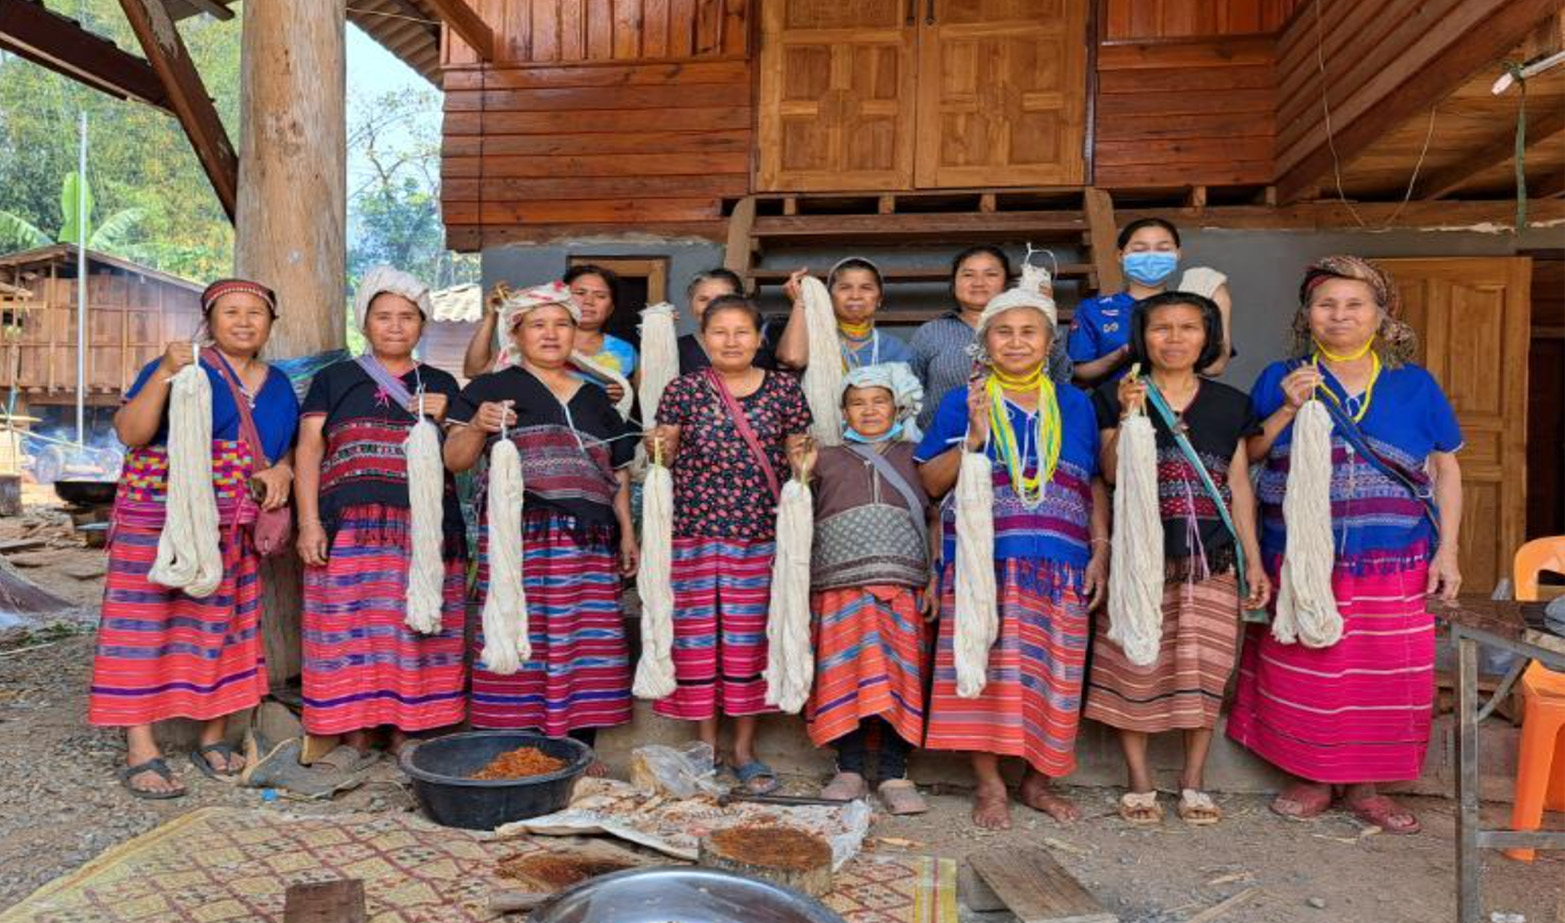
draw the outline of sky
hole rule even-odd
[[[417,73],[386,50],[355,25],[349,24],[346,31],[346,53],[348,96],[348,124],[354,124],[358,107],[389,92],[412,88],[423,90],[433,89],[432,85]],[[349,148],[347,165],[350,189],[354,187],[367,168],[359,152]],[[438,110],[430,115],[437,129],[440,116]]]

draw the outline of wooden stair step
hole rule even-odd
[[[851,238],[860,241],[878,239],[891,241],[921,239],[971,240],[1000,238],[1041,240],[1071,238],[1089,229],[1086,218],[1080,211],[1058,211],[971,213],[914,213],[875,215],[822,215],[756,216],[751,231],[752,239],[830,239]]]
[[[933,267],[881,267],[882,278],[888,283],[946,283],[952,274],[949,266]],[[781,284],[789,278],[793,270],[785,269],[754,269],[749,272],[750,279],[758,285]],[[1093,272],[1093,265],[1084,263],[1060,263],[1056,278],[1065,279],[1086,278]],[[1045,261],[1043,265],[1050,265]]]

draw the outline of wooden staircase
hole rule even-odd
[[[921,192],[889,194],[761,194],[733,200],[729,216],[725,265],[743,278],[751,291],[786,281],[790,270],[758,268],[759,260],[770,251],[794,245],[840,245],[846,250],[863,246],[924,245],[957,251],[974,243],[1026,241],[1040,248],[1063,243],[1079,249],[1085,261],[1059,264],[1056,276],[1060,282],[1074,284],[1079,295],[1120,290],[1122,283],[1115,245],[1117,233],[1112,200],[1108,192],[1088,187],[1068,190]],[[949,264],[884,269],[886,284],[945,282],[950,276]],[[927,320],[928,312],[891,310],[883,318],[894,323]]]

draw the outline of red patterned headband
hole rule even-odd
[[[266,286],[247,280],[230,278],[217,280],[208,285],[201,296],[202,314],[208,313],[215,302],[226,294],[245,293],[261,298],[268,306],[274,316],[278,313],[275,293]]]

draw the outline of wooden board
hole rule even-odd
[[[1280,28],[1304,0],[1105,0],[1102,7],[1103,24],[1100,28],[1105,36],[1111,40],[1134,39],[1170,39],[1188,37],[1272,32]]]
[[[968,860],[976,872],[1005,903],[1021,923],[1118,923],[1118,917],[1104,910],[1097,900],[1047,852],[1040,847],[1000,849],[974,854]]]
[[[467,0],[482,21],[493,31],[495,60],[500,63],[584,63],[745,55],[747,48],[749,14],[755,3],[738,0]],[[472,47],[452,31],[446,36],[445,65],[472,65],[479,59]]]

